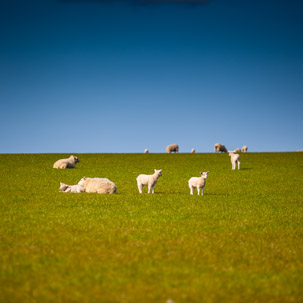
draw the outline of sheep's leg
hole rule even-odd
[[[201,188],[197,187],[197,194],[200,195],[200,189]]]
[[[240,169],[240,161],[238,161],[238,169]]]
[[[148,185],[148,195],[150,193],[151,187],[152,186]]]
[[[142,194],[142,190],[143,186],[142,184],[138,182],[137,184],[138,186],[139,193]]]
[[[234,162],[232,162],[232,170],[235,170],[235,167],[236,163]]]
[[[201,191],[201,196],[203,196],[204,192],[204,186]]]
[[[190,187],[190,195],[193,195],[194,188],[192,187]]]
[[[152,194],[154,194],[154,190],[155,186],[156,185],[152,186]]]

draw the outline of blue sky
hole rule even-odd
[[[64,153],[143,152],[146,147],[151,152],[165,152],[166,144],[179,143],[180,152],[189,152],[193,147],[198,152],[213,152],[214,143],[223,143],[230,150],[247,144],[250,152],[279,151],[291,151],[303,149],[302,123],[303,119],[303,2],[298,0],[281,1],[277,0],[254,1],[226,0],[183,1],[145,0],[113,1],[49,0],[0,0],[0,96],[1,100],[0,123],[0,153]]]

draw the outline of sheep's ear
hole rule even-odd
[[[201,175],[203,175],[203,172],[200,172]]]
[[[205,172],[208,174],[210,171]]]
[[[162,169],[158,170],[161,172],[162,172]]]
[[[154,173],[155,172],[158,170],[154,169]]]

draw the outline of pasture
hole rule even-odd
[[[40,302],[165,303],[171,300],[176,303],[231,302],[303,302],[303,153],[253,153],[241,154],[241,170],[232,171],[229,155],[225,154],[182,154],[76,154],[81,161],[76,169],[62,170],[53,169],[52,165],[58,159],[67,157],[71,154],[30,154],[0,155],[0,302]],[[62,193],[58,191],[60,181],[69,184],[75,184],[83,177],[107,177],[117,185],[117,194],[109,195]],[[156,186],[154,195],[148,195],[146,186],[141,196],[138,192],[136,178],[140,173],[151,174],[155,168],[164,170]],[[203,196],[190,196],[187,182],[189,178],[210,170]]]

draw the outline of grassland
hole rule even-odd
[[[232,171],[228,155],[221,154],[77,154],[81,161],[74,170],[61,170],[51,169],[56,160],[70,155],[57,154],[0,155],[0,302],[39,302],[164,303],[170,299],[176,303],[235,302],[303,302],[303,153],[242,153],[242,170]],[[95,177],[107,177],[117,184],[118,194],[110,195],[59,193],[59,181],[75,185],[82,176]],[[154,168],[163,169],[163,175],[157,183],[154,195],[138,194],[135,178],[140,173],[152,173]],[[190,196],[187,181],[191,176],[199,176],[199,171],[210,171],[203,196]]]

